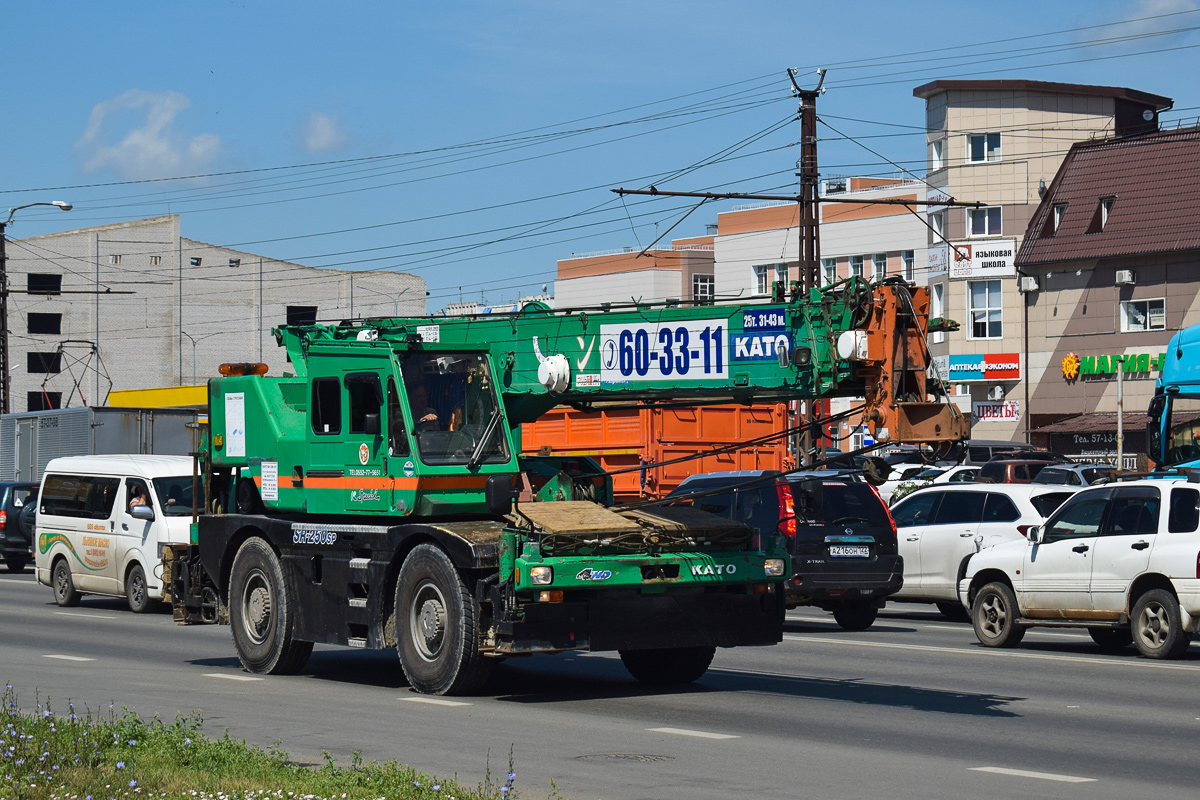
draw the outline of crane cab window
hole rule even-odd
[[[341,430],[341,398],[339,382],[336,378],[317,378],[312,381],[312,401],[310,407],[311,422],[314,433],[325,435],[338,434]]]
[[[389,376],[387,383],[388,454],[392,456],[409,456],[409,448],[408,439],[395,380]]]
[[[475,353],[432,354],[421,353],[407,358],[403,367],[404,388],[412,418],[414,439],[422,462],[432,465],[479,463],[502,463],[508,461],[507,441],[490,367],[485,356]]]
[[[366,434],[366,416],[374,414],[378,419],[382,404],[382,394],[379,377],[374,373],[351,373],[344,378],[348,397],[349,417],[349,432],[353,434]]]

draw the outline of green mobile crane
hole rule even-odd
[[[617,650],[633,676],[647,682],[689,682],[704,674],[717,647],[772,644],[782,640],[783,582],[790,574],[786,550],[775,531],[758,532],[726,518],[683,507],[611,508],[611,479],[587,458],[519,457],[520,426],[560,403],[587,409],[595,402],[759,402],[843,395],[866,397],[863,419],[881,441],[955,441],[966,434],[966,421],[951,406],[927,401],[927,292],[896,281],[873,286],[856,279],[804,295],[776,284],[773,302],[753,304],[642,305],[561,311],[534,302],[514,314],[379,320],[276,328],[295,373],[269,378],[262,364],[230,364],[209,382],[210,427],[196,469],[204,500],[193,527],[193,543],[165,554],[174,611],[181,622],[229,622],[241,664],[255,673],[288,673],[302,668],[315,642],[379,649],[396,646],[404,673],[419,692],[462,693],[482,686],[493,664],[506,657],[579,649]]]

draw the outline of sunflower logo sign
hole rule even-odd
[[[1079,376],[1080,362],[1078,355],[1072,352],[1067,354],[1062,360],[1061,365],[1063,376],[1068,380],[1074,380]]]

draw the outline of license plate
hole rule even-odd
[[[830,545],[829,550],[830,557],[869,557],[869,546],[865,545]]]

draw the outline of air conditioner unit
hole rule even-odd
[[[1004,399],[1004,388],[999,385],[994,385],[989,390],[987,394],[988,399],[992,401],[1000,401]]]
[[[1135,284],[1135,273],[1131,270],[1118,270],[1116,273],[1115,282],[1118,286]]]
[[[1035,276],[1021,276],[1019,279],[1018,288],[1021,293],[1029,293],[1038,291],[1039,287]]]

